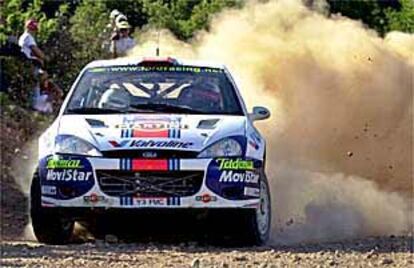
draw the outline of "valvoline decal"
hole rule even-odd
[[[206,178],[206,184],[209,189],[215,193],[227,199],[234,200],[242,200],[254,198],[254,197],[245,194],[245,187],[255,188],[259,188],[260,178],[260,169],[262,164],[259,160],[236,158],[218,158],[211,161],[208,167]]]
[[[40,162],[39,171],[42,189],[42,195],[64,200],[66,199],[70,199],[81,196],[88,192],[94,186],[94,179],[93,170],[91,165],[87,158],[78,156],[61,156],[55,155],[43,158]]]

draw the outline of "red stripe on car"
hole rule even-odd
[[[149,170],[155,170],[159,171],[160,170],[165,171],[163,170],[168,170],[168,160],[166,159],[153,159],[149,160],[145,159],[133,159],[132,162],[132,170],[136,171]]]
[[[138,130],[134,129],[132,135],[133,133],[132,137],[143,137],[160,138],[167,138],[168,136],[168,129],[164,130],[148,131]]]

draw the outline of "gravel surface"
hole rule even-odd
[[[19,241],[2,241],[1,246],[1,267],[133,267],[272,267],[414,267],[413,248],[413,239],[411,235],[404,237],[392,237],[372,238],[336,243],[311,244],[291,246],[273,246],[246,248],[223,248],[208,246],[200,246],[193,242],[179,243],[175,245],[156,244],[152,243],[144,244],[110,244],[100,240],[79,244],[60,246],[52,246],[40,244],[35,242]]]
[[[0,127],[3,131],[3,141],[0,145],[3,156],[0,167],[0,193],[1,197],[0,216],[0,248],[1,252],[0,267],[97,267],[101,268],[108,267],[232,267],[350,267],[414,267],[413,242],[412,235],[401,237],[376,237],[337,243],[323,243],[286,246],[273,246],[246,248],[235,248],[201,245],[195,242],[171,241],[167,243],[154,240],[150,243],[137,243],[133,241],[126,243],[116,237],[107,237],[106,241],[100,240],[88,240],[84,242],[61,246],[51,246],[25,240],[18,240],[24,237],[31,237],[27,233],[25,227],[29,221],[27,213],[27,197],[23,194],[11,175],[12,159],[18,157],[20,166],[29,166],[28,157],[23,151],[23,146],[33,135],[34,130],[38,128],[38,120],[33,120],[27,113],[13,111],[13,115],[20,117],[7,120],[0,120]]]

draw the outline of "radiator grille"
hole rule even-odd
[[[204,172],[200,171],[180,171],[158,172],[149,172],[121,171],[117,170],[111,171],[106,170],[96,172],[100,189],[106,194],[112,196],[138,195],[144,197],[183,197],[192,196],[200,190],[203,180]]]

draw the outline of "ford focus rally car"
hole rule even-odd
[[[238,234],[244,237],[247,244],[263,244],[269,237],[271,218],[271,205],[269,188],[265,173],[265,140],[253,125],[253,121],[269,118],[270,114],[266,108],[256,107],[249,113],[229,72],[224,66],[182,61],[171,58],[144,59],[137,60],[125,59],[98,61],[91,62],[83,69],[70,91],[57,118],[39,139],[39,162],[31,185],[31,215],[34,232],[39,241],[47,243],[67,243],[72,235],[74,224],[82,214],[69,213],[73,211],[117,210],[122,211],[191,209],[196,210],[227,209],[243,216],[230,218],[243,231]]]

